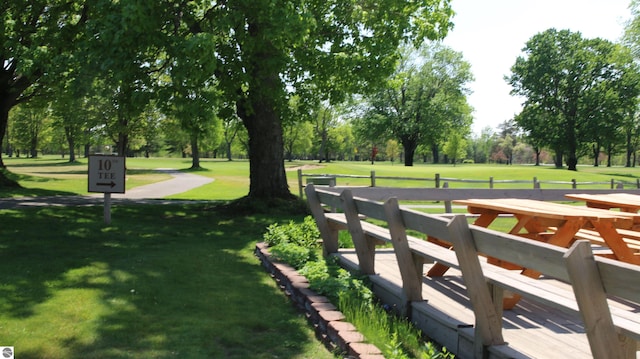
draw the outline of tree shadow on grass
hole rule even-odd
[[[255,242],[261,240],[265,227],[274,221],[286,222],[292,218],[257,216],[235,217],[221,214],[201,206],[120,206],[113,209],[113,225],[102,225],[102,207],[41,208],[17,211],[0,211],[1,221],[12,225],[0,227],[0,269],[3,274],[0,284],[4,294],[0,297],[0,337],[15,346],[20,358],[62,357],[69,358],[246,358],[294,357],[303,353],[305,345],[314,339],[304,320],[283,297],[252,253]]]

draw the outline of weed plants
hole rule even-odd
[[[444,347],[441,351],[433,343],[424,341],[423,333],[406,320],[395,316],[388,308],[376,301],[375,296],[368,285],[367,278],[355,275],[340,267],[336,256],[323,259],[318,255],[320,249],[319,242],[320,236],[312,216],[307,216],[301,224],[292,221],[285,225],[275,224],[268,226],[263,238],[270,247],[270,251],[276,259],[290,264],[306,277],[310,284],[310,288],[319,293],[328,297],[354,326],[364,335],[367,341],[377,346],[383,353],[386,358],[395,359],[415,358],[426,359],[439,359],[454,358]],[[342,245],[348,241],[341,240]]]

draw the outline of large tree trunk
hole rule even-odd
[[[118,140],[116,146],[117,155],[120,156],[125,157],[127,156],[128,140],[128,134],[124,132],[120,132],[119,134],[118,132]]]
[[[626,162],[625,167],[630,167],[632,166],[631,161],[632,154],[634,151],[632,143],[632,138],[631,131],[627,131],[626,136]]]
[[[439,148],[437,144],[433,144],[431,147],[432,155],[434,164],[439,164]]]
[[[226,144],[226,149],[227,159],[228,161],[232,161],[232,143],[229,141],[227,141]]]
[[[37,151],[38,139],[38,135],[33,133],[30,142],[30,154],[31,158],[37,158]]]
[[[69,150],[69,162],[71,163],[75,162],[76,158],[75,157],[75,138],[74,138],[72,129],[68,127],[65,127],[65,133]]]
[[[8,118],[9,112],[11,107],[6,106],[3,100],[0,104],[0,147],[3,142],[6,132],[8,124]],[[2,154],[2,149],[0,148],[0,168],[7,168],[3,161]],[[0,176],[2,176],[1,171]]]
[[[260,95],[260,93],[267,93],[276,86],[278,79],[263,75],[254,77],[261,88],[256,91],[250,91],[248,95],[236,103],[237,112],[248,132],[248,152],[250,164],[250,186],[247,199],[265,200],[280,199],[291,200],[297,198],[290,192],[287,181],[284,164],[284,143],[282,126],[274,99],[268,95]]]
[[[242,118],[248,132],[249,143],[250,177],[250,187],[248,197],[256,199],[272,199],[276,198],[287,199],[293,199],[287,183],[284,165],[283,136],[281,122],[271,106],[261,106],[254,109],[254,112]]]
[[[562,168],[563,166],[563,151],[561,150],[556,150],[555,153],[554,158],[554,162],[555,168]]]
[[[8,121],[8,116],[11,106],[5,106],[5,102],[4,99],[0,99],[0,187],[20,187],[20,185],[15,181],[7,177],[4,170],[6,167],[2,159],[2,154],[1,145],[4,139],[4,136],[6,132]]]
[[[253,47],[247,47],[245,55],[250,64],[248,90],[237,89],[240,98],[236,103],[237,113],[248,132],[248,150],[250,165],[250,188],[246,199],[267,202],[276,199],[293,200],[298,198],[290,192],[286,176],[284,162],[284,147],[283,130],[280,115],[281,109],[284,104],[284,85],[279,76],[282,70],[278,60],[285,56],[280,50],[276,48],[263,31],[266,26],[262,26],[256,18],[248,23],[248,35],[253,38]]]
[[[198,141],[198,135],[194,133],[190,136],[191,147],[192,153],[192,164],[191,169],[200,169],[200,159]]]
[[[405,157],[404,158],[404,165],[407,166],[413,166],[415,152],[417,147],[417,143],[415,141],[409,140],[403,140],[402,143],[403,144]]]

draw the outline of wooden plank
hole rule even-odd
[[[342,192],[341,197],[343,201],[343,206],[348,228],[358,256],[360,268],[364,274],[374,274],[375,272],[374,263],[375,245],[372,241],[368,241],[362,228],[361,221],[351,192],[347,190]]]
[[[596,208],[619,208],[624,211],[633,212],[637,212],[640,208],[640,195],[625,193],[597,194],[578,193],[580,194],[567,194],[566,198],[587,202],[588,206]]]
[[[626,263],[606,258],[597,257],[596,260],[601,279],[605,288],[606,292],[614,296],[621,297],[636,303],[640,303],[640,290],[637,283],[640,283],[640,267],[636,265]]]
[[[449,232],[447,226],[450,219],[446,217],[427,214],[406,208],[402,208],[401,212],[403,220],[407,229],[417,231],[438,239],[450,242],[449,238]]]
[[[513,198],[532,199],[546,201],[567,201],[566,194],[577,194],[581,193],[598,194],[621,193],[640,194],[640,190],[636,189],[591,189],[587,190],[583,189],[498,189],[476,188],[472,189],[452,188],[418,188],[374,187],[346,187],[323,188],[324,191],[339,193],[346,188],[350,189],[355,197],[367,198],[371,200],[380,201],[384,201],[391,197],[395,197],[402,201],[406,200],[413,201],[446,201],[475,198],[480,199]]]
[[[305,194],[311,211],[323,240],[323,250],[324,256],[338,251],[338,231],[330,227],[325,216],[324,210],[315,190],[315,188],[312,184],[305,187]]]
[[[410,250],[404,225],[397,200],[395,198],[391,198],[384,203],[383,207],[386,215],[393,246],[402,278],[403,284],[403,290],[408,302],[422,300],[422,296],[421,292],[422,286],[422,273],[417,273],[413,255]]]
[[[581,314],[584,321],[591,350],[594,358],[626,358],[618,342],[618,338],[613,323],[607,300],[606,293],[599,276],[597,266],[588,241],[578,241],[567,251],[565,258],[572,285]]]
[[[470,228],[473,234],[477,251],[491,257],[497,258],[509,262],[519,264],[526,268],[534,268],[545,274],[561,280],[567,281],[569,278],[562,257],[566,249],[540,242],[472,225]]]
[[[632,226],[634,219],[640,219],[640,216],[633,214],[583,207],[526,199],[502,198],[489,200],[481,199],[455,200],[454,203],[468,206],[470,213],[482,214],[486,211],[493,211],[498,213],[527,215],[540,218],[562,220],[610,220],[621,223],[618,227],[623,227]]]
[[[481,266],[475,245],[465,217],[463,216],[455,216],[451,221],[449,225],[450,233],[450,237],[453,242],[456,255],[461,269],[476,318],[477,332],[483,346],[504,344],[501,330],[502,326],[501,317],[496,310],[494,303],[491,298]]]
[[[628,246],[623,239],[622,235],[618,233],[611,223],[605,222],[596,222],[592,224],[606,243],[608,247],[612,250],[618,260],[629,263],[637,264],[640,265],[640,257],[635,256],[633,251]]]

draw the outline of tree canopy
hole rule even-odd
[[[526,98],[522,113],[516,116],[516,121],[535,142],[553,149],[556,153],[556,166],[562,166],[562,158],[566,155],[568,170],[576,170],[579,156],[589,151],[589,145],[594,144],[598,153],[601,146],[615,142],[614,138],[619,131],[624,118],[633,114],[621,109],[635,108],[640,89],[637,84],[638,69],[627,50],[604,39],[584,39],[580,33],[563,30],[550,29],[532,37],[523,49],[524,55],[518,57],[511,70],[512,74],[506,79],[512,86],[512,93]]]
[[[387,79],[386,84],[368,98],[369,108],[359,127],[367,132],[370,138],[382,137],[399,140],[405,151],[405,166],[412,166],[415,152],[419,145],[429,146],[433,152],[434,160],[438,159],[438,150],[452,132],[458,132],[464,135],[468,133],[471,122],[471,109],[466,100],[466,96],[469,92],[465,85],[473,79],[468,62],[464,61],[461,54],[437,43],[425,43],[418,52],[406,47],[395,73]]]
[[[87,10],[83,1],[63,1],[41,0],[28,1],[16,0],[4,0],[0,5],[0,12],[3,18],[0,24],[0,144],[5,136],[9,119],[9,111],[18,104],[28,101],[34,97],[49,92],[55,80],[55,74],[60,73],[70,53],[76,49],[79,29],[86,20]],[[0,152],[0,167],[4,169],[5,165]]]
[[[252,199],[291,199],[284,170],[282,124],[290,98],[295,95],[304,98],[315,96],[318,101],[341,102],[351,93],[364,92],[379,85],[394,69],[400,42],[422,43],[426,39],[442,39],[452,26],[450,0],[313,0],[309,1],[289,0],[276,3],[266,0],[208,1],[162,0],[150,2],[135,0],[58,1],[54,0],[6,0],[0,6],[4,16],[0,33],[2,69],[0,76],[0,136],[5,132],[9,110],[21,101],[25,101],[40,88],[46,88],[45,78],[72,72],[100,85],[104,95],[112,98],[113,114],[109,120],[111,129],[117,132],[118,152],[125,153],[130,129],[143,120],[142,112],[148,104],[168,93],[181,97],[163,97],[172,101],[175,114],[189,114],[199,103],[187,103],[187,99],[215,87],[216,99],[210,102],[225,108],[234,107],[247,131],[250,163],[250,185],[248,197]],[[78,62],[60,59],[87,58],[81,69],[68,67]],[[212,116],[201,116],[204,122]]]

